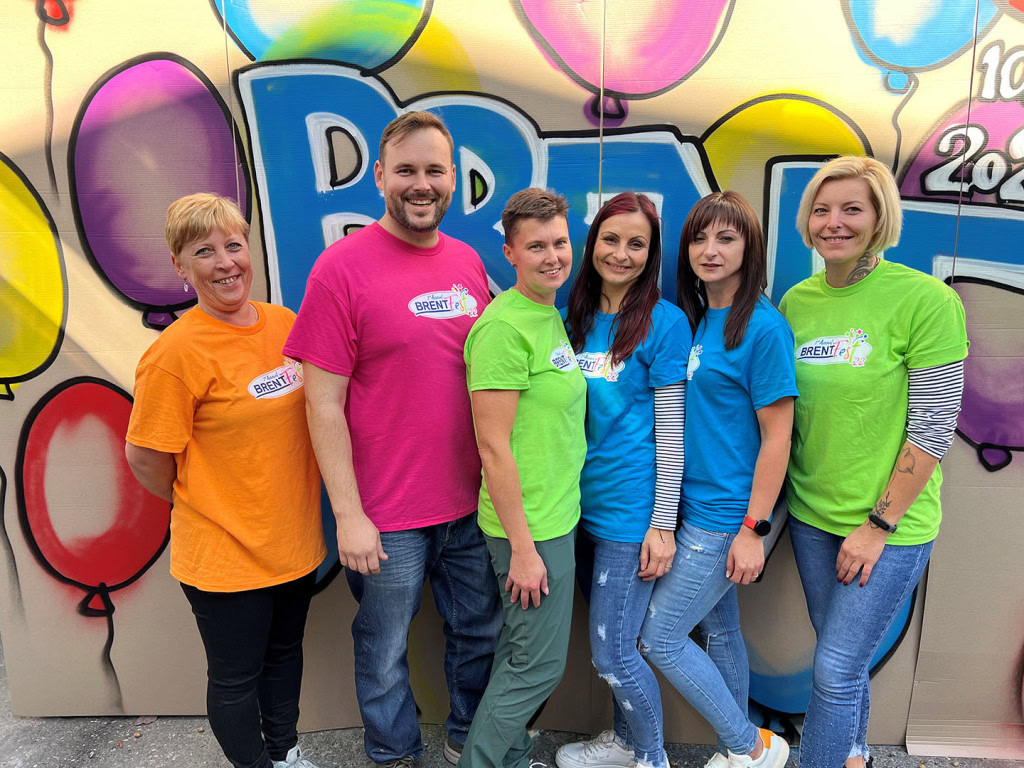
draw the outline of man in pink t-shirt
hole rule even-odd
[[[451,135],[438,117],[426,112],[411,112],[394,119],[383,133],[374,174],[387,206],[383,218],[329,246],[313,266],[285,354],[303,361],[309,431],[337,523],[339,557],[359,606],[353,625],[356,693],[365,729],[365,751],[374,762],[390,765],[421,756],[423,749],[407,668],[408,627],[419,608],[424,581],[429,577],[437,609],[445,621],[445,668],[451,705],[444,756],[455,764],[488,679],[502,620],[488,555],[475,518],[481,477],[463,361],[463,346],[471,325],[489,302],[488,280],[479,257],[468,245],[441,234],[437,228],[450,203],[456,180]]]

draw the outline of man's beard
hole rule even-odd
[[[443,196],[435,195],[435,216],[426,223],[415,222],[406,215],[406,206],[412,204],[406,203],[402,198],[389,195],[385,197],[386,209],[389,215],[403,227],[413,232],[428,232],[437,228],[451,203],[451,195]]]

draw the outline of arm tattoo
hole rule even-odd
[[[878,265],[878,257],[873,254],[864,254],[857,261],[852,271],[847,278],[846,283],[847,287],[861,280],[869,274]]]
[[[905,447],[897,460],[895,468],[897,472],[905,474],[913,474],[916,466],[916,458],[911,452],[909,447]]]
[[[891,505],[892,503],[889,498],[889,492],[887,491],[884,497],[878,501],[873,511],[874,514],[881,517]]]

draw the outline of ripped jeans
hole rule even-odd
[[[757,744],[758,732],[747,716],[749,673],[746,649],[740,630],[736,586],[725,577],[728,552],[735,535],[704,530],[684,522],[676,535],[677,548],[671,571],[657,580],[640,636],[646,657],[709,723],[717,733],[720,745],[738,754],[748,755]],[[706,650],[688,636],[697,625],[706,640]]]
[[[601,678],[610,685],[614,704],[614,730],[623,743],[633,750],[637,759],[649,762],[656,768],[667,768],[663,747],[663,721],[660,691],[656,677],[637,649],[637,642],[655,581],[645,582],[638,577],[641,543],[611,541],[593,535],[581,528],[577,539],[576,560],[577,577],[583,594],[590,606],[589,633],[593,665]]]

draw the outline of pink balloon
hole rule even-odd
[[[659,0],[606,0],[606,17],[602,19],[602,2],[598,0],[518,0],[519,10],[525,25],[548,56],[572,78],[589,90],[598,93],[601,79],[601,47],[602,25],[605,30],[605,95],[621,98],[649,97],[669,90],[695,71],[711,53],[721,37],[735,0],[680,0],[670,3]]]

